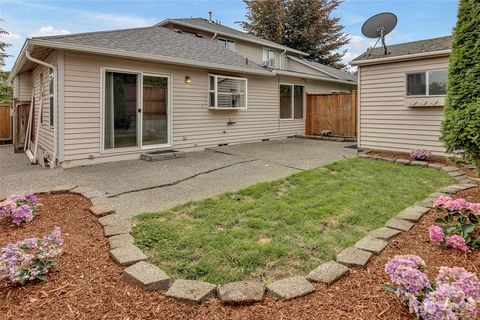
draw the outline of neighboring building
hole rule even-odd
[[[451,36],[443,37],[388,46],[388,55],[383,55],[383,48],[377,48],[370,52],[368,51],[352,61],[351,65],[358,66],[358,94],[359,98],[358,141],[358,149],[382,150],[406,152],[416,149],[426,149],[437,155],[445,155],[445,148],[439,139],[446,94],[446,83],[449,55],[451,51]]]
[[[15,105],[26,105],[33,95],[34,106],[29,157],[45,165],[67,167],[118,160],[138,159],[143,152],[168,149],[183,150],[197,150],[210,146],[282,138],[305,133],[305,96],[310,93],[327,93],[356,90],[356,76],[307,60],[307,54],[201,18],[189,19],[169,19],[151,27],[34,38],[27,40],[11,72],[14,88]]]

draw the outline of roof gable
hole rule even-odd
[[[294,53],[299,55],[308,56],[308,54],[298,50],[270,41],[260,38],[248,33],[210,21],[206,19],[202,18],[181,18],[177,19],[167,19],[157,24],[157,26],[164,26],[170,23],[199,29],[200,30],[204,30],[221,35],[228,36],[239,39],[249,42],[253,42],[261,45],[282,50],[288,49],[286,50],[290,52]]]

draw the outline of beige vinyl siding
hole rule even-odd
[[[13,85],[13,98],[14,98],[21,101],[27,101],[31,100],[32,92],[32,72],[25,72],[20,74],[19,74],[14,78]]]
[[[279,79],[275,77],[232,74],[227,75],[243,77],[248,79],[248,103],[247,110],[208,110],[208,74],[224,74],[216,71],[148,62],[65,52],[65,128],[64,139],[65,147],[64,166],[70,166],[118,159],[139,158],[140,150],[116,155],[101,153],[101,67],[170,75],[172,83],[172,107],[173,111],[172,126],[172,137],[173,148],[180,150],[194,150],[225,143],[229,144],[287,137],[305,132],[305,120],[285,121],[279,119]],[[184,80],[188,74],[193,82],[189,85],[184,84]],[[230,120],[237,121],[235,125],[226,124]]]
[[[356,90],[357,86],[354,84],[345,84],[332,82],[313,80],[307,79],[307,89],[306,89],[308,94],[329,94],[333,92],[351,92],[352,90]]]
[[[441,122],[443,118],[443,98],[417,97],[406,97],[406,73],[438,69],[446,69],[448,65],[448,57],[441,57],[399,62],[394,62],[360,67],[360,128],[359,147],[365,149],[372,149],[407,152],[416,149],[427,149],[438,155],[443,155],[445,150],[439,139]],[[416,101],[420,104],[427,103],[433,100],[437,100],[439,106],[431,107],[408,107],[409,101]]]
[[[33,69],[32,74],[34,97],[34,101],[35,109],[34,113],[35,117],[34,127],[36,128],[38,123],[38,118],[40,114],[40,109],[43,105],[43,122],[40,126],[39,137],[39,148],[44,151],[47,151],[51,154],[53,154],[54,146],[54,128],[49,126],[49,117],[50,113],[48,93],[49,87],[48,78],[49,72],[49,68],[39,65]],[[58,54],[53,50],[43,61],[44,61],[50,64],[57,65],[58,61]],[[43,84],[40,83],[40,74],[43,73]],[[42,84],[44,96],[42,98],[40,87]],[[39,157],[43,156],[39,151]],[[33,139],[32,142],[36,142]]]

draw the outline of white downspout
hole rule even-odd
[[[54,149],[52,158],[52,162],[50,165],[51,168],[56,166],[58,131],[57,107],[57,101],[58,97],[57,90],[57,68],[53,65],[49,64],[45,62],[32,57],[27,49],[26,52],[26,58],[31,61],[38,64],[45,66],[53,70],[53,100],[54,122]],[[35,143],[34,161],[36,161],[37,151],[38,147],[39,135],[38,133],[35,138],[36,142]],[[44,98],[40,97],[42,99]]]
[[[282,57],[287,51],[286,47],[283,52],[280,54],[279,59],[279,65],[280,63],[279,69],[282,69]]]
[[[213,36],[212,35],[211,40],[215,39],[217,36],[217,32],[215,32]]]

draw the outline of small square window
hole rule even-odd
[[[420,73],[416,73],[408,74],[407,77],[407,95],[426,95],[426,75],[425,71]]]
[[[432,96],[433,95],[445,95],[446,93],[446,79],[447,77],[446,70],[436,70],[434,71],[430,71],[428,74],[428,95]]]

